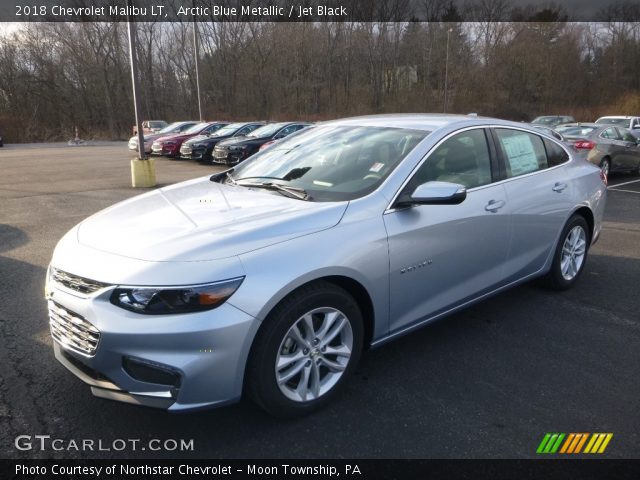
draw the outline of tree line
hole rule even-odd
[[[470,112],[520,121],[544,114],[568,114],[586,122],[605,114],[640,114],[640,20],[620,22],[570,23],[560,10],[547,10],[544,16],[505,20],[507,0],[478,0],[461,14],[451,3],[430,1],[433,22],[251,23],[235,22],[197,23],[197,37],[200,44],[199,69],[204,118],[210,120],[320,120],[353,115],[392,112]],[[125,23],[29,23],[0,36],[0,127],[6,142],[65,140],[73,137],[76,125],[82,138],[123,139],[130,136],[133,114],[127,31]],[[156,23],[137,23],[142,119],[186,120],[198,118],[192,23]]]

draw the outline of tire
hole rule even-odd
[[[590,234],[588,225],[584,217],[576,214],[571,217],[564,227],[558,243],[555,250],[553,262],[550,270],[544,278],[544,283],[549,287],[556,290],[565,290],[570,288],[575,284],[583,270],[586,263],[590,241]],[[573,258],[573,262],[569,259]]]
[[[363,320],[358,304],[347,291],[328,282],[319,281],[297,289],[277,305],[264,321],[252,347],[245,378],[245,389],[252,400],[273,416],[291,418],[306,415],[326,405],[340,390],[357,365],[362,351],[363,337]],[[310,318],[313,331],[311,336],[308,321]],[[277,362],[281,363],[281,368],[277,369]],[[335,331],[339,333],[330,338]]]
[[[605,175],[608,179],[608,177],[611,171],[611,160],[607,157],[606,157],[601,160],[600,165],[599,165],[601,170]]]

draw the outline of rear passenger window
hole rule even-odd
[[[602,132],[601,137],[608,139],[610,139],[619,140],[620,138],[615,128],[613,127],[609,127],[611,128],[608,128]]]
[[[557,144],[553,142],[543,138],[546,151],[548,164],[550,168],[551,167],[559,165],[569,160],[569,156],[565,150]]]
[[[505,161],[506,173],[507,177],[515,177],[523,175],[548,168],[547,158],[544,144],[542,140],[539,136],[522,131],[506,129],[497,129],[495,130]]]
[[[483,129],[473,129],[458,134],[443,142],[429,157],[416,173],[410,183],[413,188],[429,181],[440,181],[460,184],[468,188],[472,188],[488,184],[492,182],[490,157],[485,133]]]

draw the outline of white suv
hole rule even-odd
[[[602,124],[610,124],[626,128],[633,131],[634,135],[640,133],[640,116],[605,116],[597,119],[595,123]]]

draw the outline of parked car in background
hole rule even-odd
[[[181,122],[175,122],[169,125],[158,132],[152,134],[144,135],[144,149],[145,153],[151,153],[153,141],[160,137],[172,134],[177,134],[185,131],[200,122],[192,121],[183,121]],[[136,135],[129,140],[128,147],[131,150],[138,151],[138,136]]]
[[[503,120],[449,115],[380,115],[325,122],[226,171],[157,189],[98,212],[71,229],[57,244],[47,274],[46,292],[55,358],[90,387],[95,396],[179,412],[225,405],[246,394],[263,408],[277,416],[303,416],[327,404],[353,375],[363,350],[392,340],[507,289],[541,276],[556,290],[565,290],[578,283],[590,250],[600,235],[607,194],[603,173],[587,162],[577,161],[566,146],[529,127]],[[377,386],[390,392],[395,386]]]
[[[601,168],[602,172],[606,175],[613,171],[640,172],[640,139],[632,135],[629,130],[611,124],[583,123],[574,123],[557,127],[558,132],[562,134],[568,144],[572,145],[577,157],[585,159]]]
[[[199,135],[183,143],[183,145],[180,151],[181,158],[196,160],[205,163],[210,163],[212,160],[212,153],[215,146],[218,142],[234,137],[247,135],[258,128],[264,125],[264,122],[240,122],[227,125],[211,135]]]
[[[213,151],[212,162],[217,163],[231,165],[237,164],[257,152],[262,145],[270,141],[282,139],[310,125],[309,123],[295,122],[281,122],[277,123],[271,123],[257,129],[245,136],[237,136],[217,143]]]
[[[536,118],[530,123],[534,125],[539,125],[552,127],[558,125],[568,123],[575,122],[575,120],[572,116],[562,115],[554,115],[550,116],[540,116]]]
[[[619,126],[631,130],[636,136],[640,134],[640,116],[605,116],[597,119],[595,123],[600,124],[609,124]]]
[[[543,125],[537,124],[530,124],[532,127],[548,135],[552,136],[558,140],[563,141],[564,141],[564,139],[562,135],[557,131],[554,128]]]
[[[1,131],[0,134],[0,147],[3,147],[3,139]]]
[[[229,123],[227,122],[203,122],[195,125],[181,133],[160,137],[154,140],[152,144],[152,155],[161,155],[169,157],[176,157],[180,155],[180,148],[185,141],[199,135],[209,135],[213,134]]]
[[[168,126],[168,123],[162,120],[147,120],[142,122],[142,128],[143,134],[150,134],[158,132]],[[137,125],[133,125],[133,136],[137,135]]]

